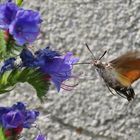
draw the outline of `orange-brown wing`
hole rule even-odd
[[[124,72],[123,75],[127,77],[130,81],[132,83],[140,78],[140,70],[131,70],[133,71]]]
[[[140,78],[140,52],[136,51],[134,52],[129,52],[116,59],[115,59],[110,62],[113,67],[114,67],[116,71],[122,75],[127,78],[127,81],[128,79],[130,83],[132,83],[138,79]]]
[[[139,51],[136,51],[132,52],[128,52],[125,54],[109,62],[116,68],[125,67],[132,67],[130,66],[134,63],[132,62],[135,62],[134,67],[136,63],[137,64],[140,64],[139,59],[140,61],[140,52]],[[140,68],[140,65],[139,66]]]

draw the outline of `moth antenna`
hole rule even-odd
[[[85,43],[85,44],[87,48],[91,54],[92,55],[92,59],[93,61],[96,60],[95,56],[94,55],[89,47],[87,43]]]
[[[108,51],[104,51],[104,52],[98,60],[100,60],[104,57],[107,52]]]

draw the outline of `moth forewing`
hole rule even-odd
[[[134,68],[136,65],[137,63],[137,68],[138,66],[140,70],[140,52],[138,51],[133,51],[135,52],[131,51],[133,52],[128,52],[121,56],[109,62],[110,64],[111,62],[111,65],[115,68],[122,68],[120,69],[125,68]]]

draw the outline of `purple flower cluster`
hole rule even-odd
[[[27,43],[32,43],[37,37],[40,31],[40,25],[42,21],[38,12],[30,10],[26,10],[22,8],[19,8],[16,4],[11,2],[8,2],[4,4],[0,4],[0,28],[6,30],[11,34],[18,45],[23,45]]]
[[[36,138],[35,140],[46,140],[45,136],[41,134],[39,134]]]
[[[0,125],[5,129],[22,128],[30,128],[31,126],[35,121],[39,115],[39,112],[35,110],[27,110],[25,104],[21,103],[23,102],[19,102],[15,104],[11,107],[0,107]]]
[[[4,73],[4,72],[9,70],[14,69],[15,66],[14,63],[16,59],[13,57],[10,58],[4,61],[4,63],[1,68],[0,73],[0,74]]]
[[[1,4],[0,7],[0,12],[1,10],[0,15],[0,28],[5,29],[9,29],[9,27],[13,20],[15,19],[17,11],[18,11],[18,6],[11,2],[7,2],[6,4]]]
[[[40,31],[40,26],[42,21],[40,16],[38,12],[30,10],[26,10],[18,6],[10,0],[5,3],[0,5],[0,29],[4,30],[4,38],[6,42],[6,51],[13,52],[9,50],[14,46],[22,46],[24,47],[19,49],[21,61],[19,64],[15,64],[16,59],[15,55],[9,55],[12,57],[8,59],[9,53],[4,52],[7,56],[6,55],[7,60],[5,60],[0,70],[0,76],[5,77],[4,72],[15,69],[21,71],[31,70],[39,75],[36,79],[31,77],[32,78],[29,83],[37,90],[38,97],[43,96],[48,90],[50,82],[47,81],[51,80],[53,82],[58,92],[60,91],[60,88],[67,89],[65,88],[69,86],[64,83],[64,82],[69,79],[73,77],[72,69],[74,64],[78,62],[79,59],[74,57],[73,56],[72,52],[68,52],[62,56],[59,52],[51,50],[48,46],[44,49],[41,49],[33,53],[28,49],[28,43],[31,43],[35,41]],[[0,107],[0,125],[6,137],[12,137],[13,140],[17,136],[22,132],[23,128],[31,128],[31,126],[36,120],[39,115],[39,112],[35,110],[27,110],[25,104],[21,102],[18,102],[10,107]],[[10,85],[9,78],[6,84],[2,80],[2,87],[4,84],[4,92],[6,87],[12,86],[17,82],[19,82],[18,79],[22,81],[23,73],[20,78],[17,76],[14,81],[11,75],[9,76],[15,83]],[[39,134],[35,140],[46,140],[45,135]],[[39,80],[40,84],[39,86],[37,85]],[[44,84],[47,87],[43,88]],[[4,56],[1,58],[5,58],[5,54]],[[41,79],[44,82],[40,82]],[[38,81],[35,83],[32,81]],[[29,67],[30,69],[25,69]],[[73,87],[72,85],[68,87]],[[27,75],[30,77],[30,74]],[[35,69],[35,71],[33,70],[31,69]],[[26,77],[25,80],[26,82]]]
[[[39,115],[39,112],[35,110],[27,110],[25,104],[21,102],[17,102],[16,104],[12,105],[12,107],[0,107],[0,127],[2,127],[4,131],[4,134],[6,137],[7,138],[15,136],[15,137],[21,133],[24,127],[25,128],[30,128],[31,126],[36,120]],[[37,140],[46,140],[45,136],[41,134],[40,134],[34,139]]]
[[[49,49],[49,47],[44,48],[46,49],[41,49],[37,51],[33,54],[29,49],[25,48],[24,48],[20,54],[21,61],[22,61],[19,67],[31,68],[35,69],[39,69],[40,72],[44,74],[44,80],[51,80],[54,84],[57,89],[58,93],[60,90],[61,86],[65,80],[66,80],[72,77],[72,70],[73,64],[75,64],[79,59],[72,56],[74,55],[70,52],[67,52],[66,54],[62,56],[61,54],[56,51]],[[10,58],[6,60],[1,68],[0,72],[2,75],[5,71],[14,69],[17,66],[14,64],[16,59],[14,58]]]
[[[38,68],[40,71],[46,75],[43,79],[50,80],[55,84],[55,85],[58,91],[59,91],[64,81],[72,77],[72,67],[78,60],[79,59],[73,57],[73,53],[69,52],[62,56],[57,51],[53,51],[48,48],[44,48],[46,49],[36,51],[34,54],[26,48],[24,48],[20,54],[20,55],[22,62],[22,67]],[[8,2],[0,5],[0,12],[1,10],[0,17],[0,28],[6,31],[6,33],[10,34],[14,39],[18,45],[24,45],[27,43],[32,43],[37,37],[39,33],[40,29],[40,24],[42,20],[41,19],[39,13],[31,10],[24,10],[23,8],[19,7],[15,4],[10,1]],[[15,58],[11,58],[7,60],[6,60],[0,71],[2,73],[3,73],[8,70],[14,69],[14,64]]]
[[[61,86],[62,83],[66,80],[70,78],[71,78],[72,74],[72,68],[73,64],[75,64],[79,59],[72,56],[74,55],[70,52],[67,53],[63,56],[58,53],[58,52],[50,50],[48,47],[42,50],[37,51],[34,55],[27,49],[25,49],[22,51],[20,56],[22,60],[22,66],[25,67],[30,67],[39,68],[40,71],[47,75],[46,79],[48,80],[50,79],[55,85],[58,91],[60,90]]]
[[[50,61],[45,62],[45,64],[40,66],[40,69],[45,73],[49,74],[53,83],[54,83],[57,89],[57,91],[59,91],[61,87],[61,83],[62,85],[64,81],[70,78],[71,78],[72,74],[72,68],[73,64],[74,64],[79,60],[78,58],[74,58],[72,53],[70,52],[67,53],[63,56],[57,56],[55,57]]]

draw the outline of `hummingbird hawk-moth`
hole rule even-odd
[[[103,79],[110,92],[113,93],[112,90],[112,89],[118,94],[121,96],[125,97],[128,101],[131,101],[134,97],[135,93],[131,85],[133,82],[140,78],[140,52],[138,51],[134,51],[128,52],[121,56],[107,63],[101,61],[101,58],[105,55],[106,51],[99,59],[95,59],[94,55],[93,54],[89,48],[87,44],[86,45],[88,49],[91,53],[93,57],[94,57],[92,62],[90,63],[93,64],[95,68],[99,74]]]

